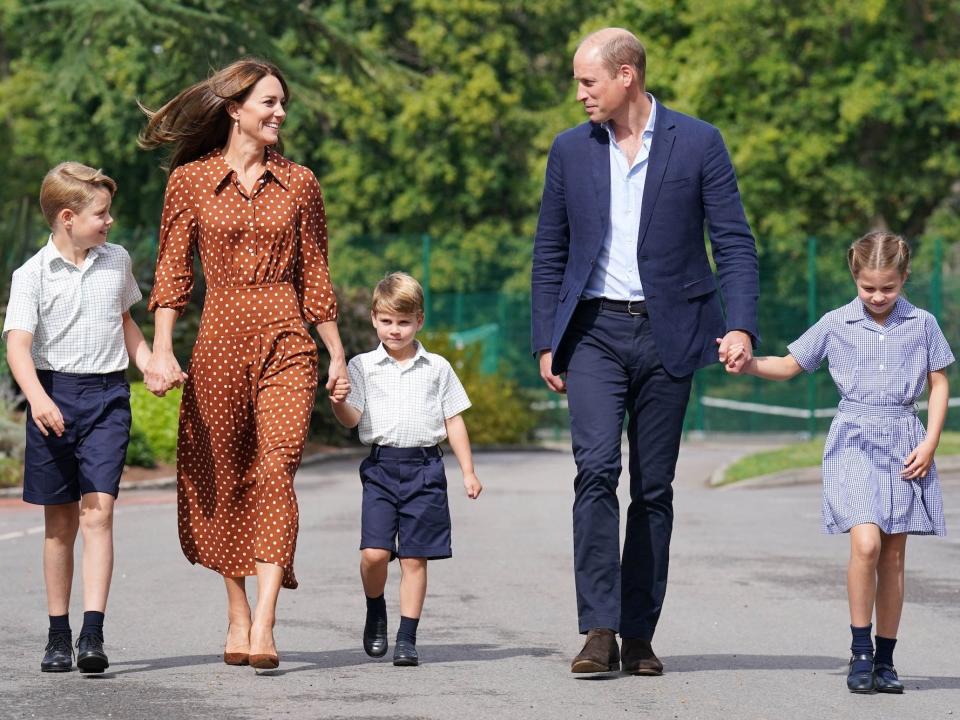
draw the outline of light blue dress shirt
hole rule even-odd
[[[644,296],[637,265],[637,249],[643,196],[656,115],[657,105],[653,95],[647,94],[651,102],[651,111],[641,139],[641,145],[631,165],[617,142],[614,131],[608,123],[602,124],[609,134],[610,174],[610,220],[601,251],[583,293],[584,299],[601,297],[620,300],[642,300]]]

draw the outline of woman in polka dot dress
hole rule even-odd
[[[142,147],[174,146],[160,229],[158,261],[149,307],[155,314],[154,356],[145,374],[169,389],[184,377],[172,351],[172,327],[188,301],[193,283],[193,254],[198,250],[207,288],[200,328],[192,354],[182,400],[177,456],[179,536],[185,557],[224,575],[228,600],[228,628],[223,661],[269,669],[279,665],[272,632],[280,587],[297,588],[293,562],[298,529],[298,508],[292,480],[300,462],[317,385],[317,348],[306,327],[314,324],[331,357],[327,389],[348,376],[336,323],[337,306],[328,272],[326,224],[320,186],[311,171],[284,158],[276,149],[289,91],[280,71],[270,63],[244,58],[181,92],[156,112],[148,112],[149,122],[140,139]],[[258,599],[252,619],[245,590],[245,577],[258,577]]]

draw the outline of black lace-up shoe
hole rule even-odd
[[[71,633],[67,632],[50,634],[41,665],[41,672],[70,672],[73,667],[73,653]]]
[[[103,640],[99,636],[91,634],[85,634],[80,636],[77,642],[77,667],[81,673],[100,673],[109,667],[108,659],[103,649]]]

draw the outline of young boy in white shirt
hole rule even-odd
[[[43,563],[50,625],[41,671],[64,672],[72,670],[72,635],[68,618],[72,582],[74,544],[79,529],[83,536],[84,621],[77,643],[77,667],[83,673],[102,673],[109,665],[103,646],[103,622],[113,566],[113,512],[131,426],[130,392],[125,373],[130,356],[142,372],[151,352],[128,309],[141,298],[125,248],[105,242],[113,220],[109,212],[117,184],[100,171],[75,162],[64,162],[50,170],[42,184],[39,203],[52,232],[47,245],[14,272],[3,329],[9,367],[28,402],[23,495],[26,502],[45,506]]]
[[[428,560],[452,557],[446,480],[439,443],[447,438],[462,470],[467,496],[476,500],[483,488],[474,471],[468,434],[461,414],[471,404],[450,363],[441,356],[427,352],[415,338],[424,321],[423,291],[417,280],[404,273],[391,273],[374,289],[371,318],[381,343],[376,350],[354,357],[348,365],[350,392],[345,401],[337,401],[331,393],[332,408],[339,421],[347,427],[359,427],[360,440],[372,449],[360,466],[363,494],[361,529],[361,577],[368,604],[362,647],[371,657],[381,657],[387,653],[387,613],[383,594],[389,561],[398,556],[402,574],[400,586],[400,621],[392,662],[398,666],[417,666],[416,632],[425,596]]]

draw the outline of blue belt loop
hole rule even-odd
[[[442,447],[438,444],[436,447],[439,454],[439,456],[441,459],[444,455],[444,453]]]
[[[428,448],[424,447],[419,448],[422,456],[422,460],[424,465],[429,465],[429,457]]]
[[[379,460],[380,447],[377,443],[372,446],[372,452],[371,454],[375,462]]]

